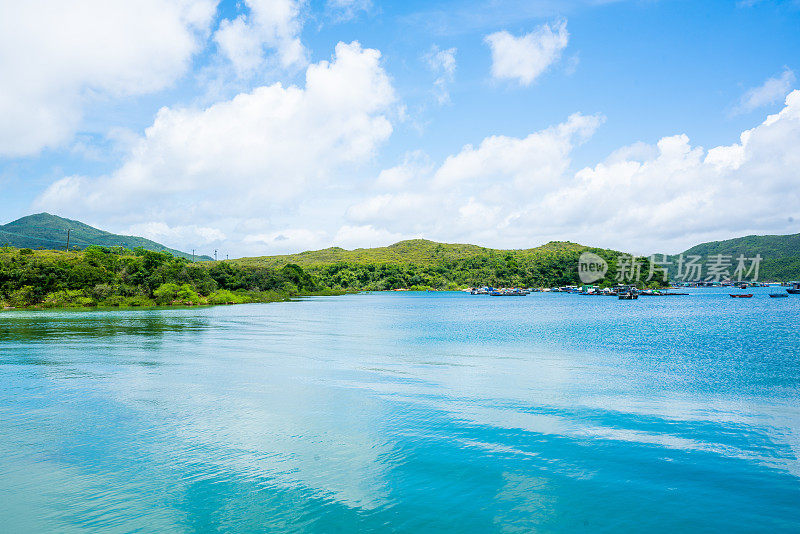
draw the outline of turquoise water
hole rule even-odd
[[[759,288],[754,299],[730,299],[724,291],[694,290],[691,296],[630,301],[556,293],[504,298],[448,293],[401,293],[312,298],[298,302],[191,309],[66,312],[0,312],[0,524],[5,532],[70,531],[477,532],[800,532],[800,297],[771,299]]]

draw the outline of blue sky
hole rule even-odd
[[[800,144],[800,96],[795,92],[800,65],[800,6],[797,2],[571,1],[416,2],[260,0],[228,1],[143,0],[133,12],[125,2],[95,1],[78,10],[57,2],[6,3],[0,27],[0,89],[0,214],[0,223],[43,209],[113,231],[143,235],[180,249],[223,250],[234,256],[287,252],[330,246],[375,246],[414,236],[503,247],[526,247],[561,239],[646,253],[677,251],[699,241],[756,233],[799,232],[797,148]]]

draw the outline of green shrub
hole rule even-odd
[[[11,293],[8,300],[12,306],[18,307],[31,306],[40,303],[44,296],[42,288],[26,285]]]
[[[126,304],[130,306],[139,307],[145,307],[152,306],[156,303],[154,301],[142,295],[138,295],[128,299],[127,300]]]
[[[49,293],[45,296],[42,302],[42,306],[47,308],[62,307],[91,307],[96,305],[96,301],[87,295],[81,290],[61,290]]]
[[[177,299],[180,288],[176,283],[163,283],[152,293],[156,303],[163,305],[171,303]]]
[[[177,292],[177,297],[180,302],[187,303],[197,304],[200,300],[199,296],[191,285],[187,284],[182,284],[179,288]]]
[[[218,290],[208,295],[208,300],[209,304],[215,304],[242,303],[247,302],[246,297],[228,290]]]
[[[114,288],[107,284],[97,284],[91,291],[91,295],[95,300],[100,301],[106,300],[114,294]]]
[[[112,295],[102,301],[101,305],[105,307],[116,307],[123,306],[127,305],[130,298],[120,295]]]

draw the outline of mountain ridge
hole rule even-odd
[[[456,243],[446,243],[417,238],[404,240],[382,247],[360,248],[349,250],[338,247],[334,247],[291,254],[264,256],[244,257],[229,261],[242,265],[277,267],[291,263],[306,267],[312,267],[341,262],[395,264],[411,263],[426,265],[440,261],[462,260],[487,254],[516,254],[525,255],[546,252],[571,252],[595,249],[592,247],[566,241],[552,241],[541,246],[525,249],[497,249],[470,244]]]
[[[760,255],[761,259],[759,266],[759,280],[767,280],[786,281],[800,279],[800,233],[795,234],[776,234],[750,235],[730,239],[706,242],[695,245],[679,254],[668,256],[671,263],[669,270],[670,277],[675,279],[677,274],[676,261],[682,253],[684,260],[690,256],[700,256],[702,265],[707,264],[712,256],[721,255],[731,257],[732,269],[736,267],[738,257],[742,255],[748,259],[748,267],[751,263],[750,259]]]
[[[21,248],[65,249],[67,245],[67,231],[69,230],[70,249],[80,250],[92,245],[109,247],[120,246],[129,249],[140,247],[149,250],[169,253],[175,256],[191,259],[192,255],[182,251],[170,248],[164,245],[142,237],[116,234],[99,229],[77,220],[70,219],[43,212],[22,217],[0,226],[0,245],[9,245]],[[195,256],[195,260],[211,260],[210,256]]]

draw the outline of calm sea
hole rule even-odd
[[[763,288],[751,299],[732,299],[718,290],[693,290],[691,296],[624,300],[553,293],[507,298],[448,293],[387,293],[304,299],[298,302],[168,310],[2,312],[0,318],[0,528],[3,532],[141,531],[408,532],[799,532],[800,518],[800,296],[771,300]]]

